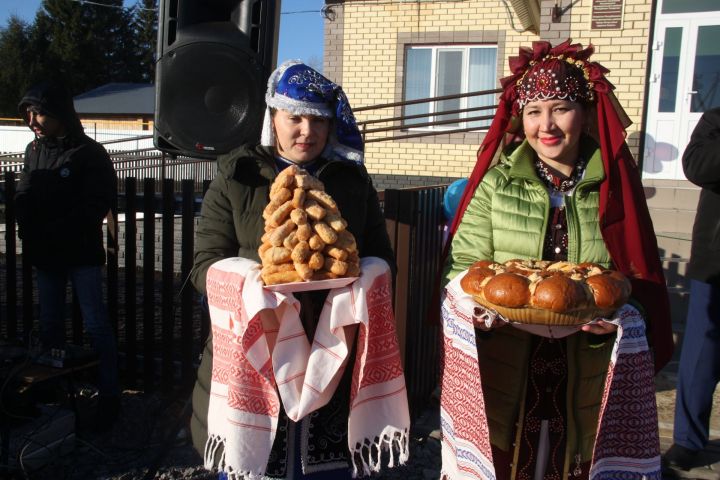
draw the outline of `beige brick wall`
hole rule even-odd
[[[592,2],[588,0],[582,0],[576,4],[564,15],[560,23],[551,23],[551,10],[556,0],[541,0],[541,26],[540,37],[555,44],[569,37],[583,45],[594,44],[595,52],[592,58],[610,70],[607,77],[616,87],[616,96],[633,123],[627,130],[629,147],[637,159],[640,133],[644,128],[642,122],[645,106],[646,76],[652,12],[651,0],[624,0],[623,22],[621,30],[590,30]]]
[[[488,43],[498,45],[498,76],[508,75],[507,57],[516,54],[521,45],[530,45],[533,40],[542,39],[556,43],[570,36],[574,41],[586,44],[591,42],[597,47],[594,59],[611,69],[610,79],[617,87],[617,95],[634,124],[628,131],[631,149],[637,149],[644,104],[645,74],[651,13],[650,0],[625,0],[623,30],[590,30],[591,0],[581,0],[568,10],[559,23],[552,23],[550,14],[556,0],[541,0],[541,35],[515,31],[513,27],[521,28],[519,19],[512,13],[512,18],[499,0],[437,1],[429,2],[389,2],[385,0],[347,1],[331,6],[336,20],[325,22],[325,53],[324,66],[327,76],[342,84],[354,108],[402,101],[404,47],[408,44]],[[377,175],[404,175],[454,178],[467,176],[474,166],[476,151],[482,138],[480,133],[463,133],[411,139],[385,141],[366,144],[366,164],[370,172]],[[398,107],[355,114],[360,121],[401,115]]]

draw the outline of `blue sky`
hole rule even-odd
[[[288,59],[297,59],[313,63],[317,59],[316,67],[320,67],[323,54],[323,19],[320,12],[325,0],[282,0],[278,52],[278,63]],[[13,14],[28,22],[32,22],[41,4],[41,0],[0,0],[0,28],[6,27],[8,18]],[[137,0],[124,0],[125,6],[133,6]],[[101,4],[104,0],[91,0]]]

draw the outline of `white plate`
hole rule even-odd
[[[354,282],[359,277],[342,277],[342,278],[301,282],[295,282],[271,285],[264,286],[264,288],[273,291],[283,293],[294,293],[306,291],[340,288],[348,285]]]

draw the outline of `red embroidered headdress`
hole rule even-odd
[[[555,56],[549,54],[539,61],[530,60],[529,67],[522,74],[516,83],[516,104],[520,110],[529,102],[552,99],[560,99],[588,103],[594,101],[595,97],[593,91],[594,83],[590,81],[590,69],[587,63],[576,56],[567,56],[563,54]],[[591,46],[583,52],[592,52]]]
[[[521,47],[518,56],[509,58],[511,75],[500,80],[504,90],[503,99],[512,105],[511,114],[516,117],[526,104],[533,101],[555,99],[563,99],[585,103],[593,103],[596,99],[595,91],[607,94],[615,88],[604,76],[610,72],[597,62],[589,61],[589,57],[594,53],[594,48],[591,44],[585,49],[579,44],[571,44],[568,40],[554,47],[549,42],[539,41],[533,43],[533,48]]]
[[[533,42],[532,48],[520,47],[519,56],[509,58],[511,75],[500,80],[503,90],[494,119],[478,151],[477,161],[464,192],[450,230],[450,239],[455,232],[476,189],[489,167],[506,133],[511,131],[527,102],[559,98],[595,105],[597,113],[597,140],[600,146],[606,178],[600,185],[599,217],[602,235],[616,268],[629,277],[633,285],[633,296],[645,308],[650,340],[655,354],[655,365],[657,371],[669,361],[673,348],[669,301],[655,236],[648,210],[637,166],[625,142],[625,128],[631,123],[613,94],[614,86],[604,77],[609,71],[598,63],[589,61],[594,49],[591,45],[584,49],[581,44],[573,44],[568,40],[554,47],[546,41]]]

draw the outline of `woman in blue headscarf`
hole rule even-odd
[[[212,264],[224,258],[241,257],[259,261],[258,250],[264,230],[263,211],[268,203],[270,186],[279,172],[290,165],[302,167],[324,183],[326,191],[333,197],[356,240],[360,257],[372,256],[384,259],[394,271],[394,258],[375,188],[363,164],[363,143],[347,98],[340,87],[306,65],[296,61],[284,62],[270,77],[266,97],[267,106],[260,145],[243,145],[218,159],[218,172],[204,198],[196,238],[195,260],[191,278],[196,290],[205,295],[207,271]],[[349,396],[352,366],[348,365],[331,402],[297,423],[289,420],[284,411],[280,413],[271,455],[265,473],[266,478],[343,479],[351,476],[347,437]],[[205,347],[193,395],[192,437],[195,447],[208,462],[224,468],[224,454],[209,447],[207,424],[212,368],[212,337]],[[298,295],[302,305],[301,317],[308,337],[312,338],[317,319],[327,294],[326,290]],[[236,472],[232,478],[243,478],[243,472]]]

